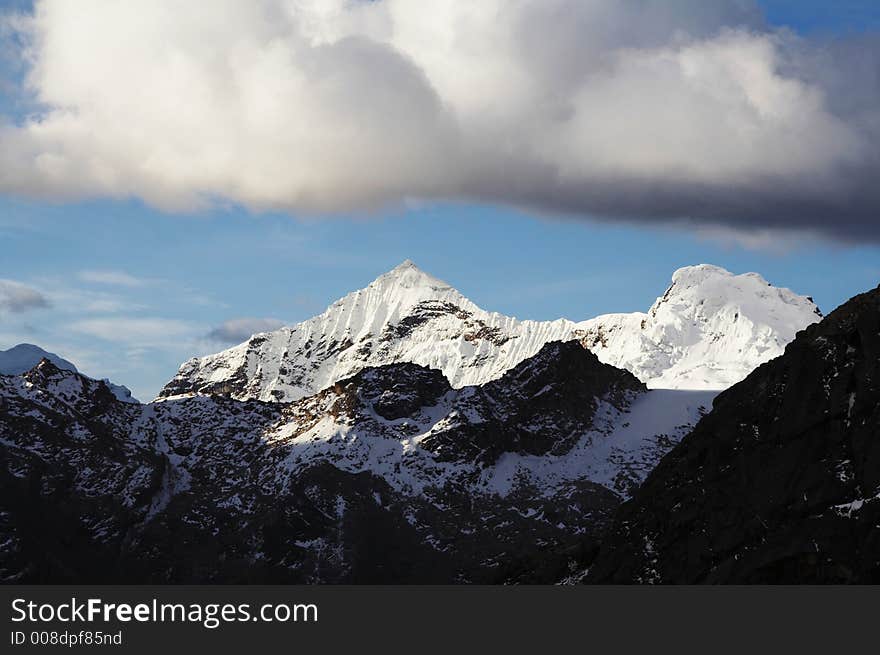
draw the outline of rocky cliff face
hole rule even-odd
[[[587,582],[614,583],[646,582],[669,583],[880,583],[880,288],[856,297],[798,335],[779,358],[761,366],[748,377],[716,398],[713,411],[662,460],[630,502],[622,507],[587,576]]]
[[[576,342],[552,343],[489,385],[453,389],[439,371],[406,362],[366,369],[312,396],[288,403],[196,396],[140,405],[119,402],[104,384],[58,368],[47,360],[20,376],[0,376],[0,486],[0,536],[7,545],[0,557],[0,573],[7,582],[472,582],[553,581],[585,557],[629,486],[605,483],[607,456],[618,432],[649,392],[629,373],[603,364]],[[644,444],[612,464],[622,480],[639,479],[642,463],[654,456],[659,434],[643,434]]]
[[[672,285],[647,313],[613,314],[577,323],[568,320],[526,321],[484,311],[447,284],[427,274],[408,261],[338,301],[322,314],[300,324],[252,337],[246,342],[217,354],[187,361],[159,395],[164,398],[197,394],[225,395],[241,400],[290,401],[309,396],[366,368],[407,361],[440,370],[455,389],[497,379],[552,341],[580,340],[604,362],[628,370],[651,388],[720,390],[740,380],[759,364],[778,355],[797,331],[821,317],[812,300],[771,286],[757,274],[735,275],[717,267],[705,265],[682,268],[674,274]]]
[[[46,582],[67,580],[75,570],[77,579],[104,579],[104,557],[108,541],[121,542],[132,526],[144,519],[155,489],[161,478],[162,460],[151,445],[132,438],[131,427],[140,417],[141,405],[118,401],[106,383],[60,369],[45,358],[33,369],[17,376],[0,376],[0,542],[0,580]]]

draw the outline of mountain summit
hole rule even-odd
[[[381,275],[369,285],[370,288],[385,289],[410,289],[441,294],[451,291],[459,295],[449,284],[430,275],[422,270],[407,258],[400,264],[386,273]]]
[[[22,343],[0,352],[0,375],[18,375],[28,371],[37,365],[42,359],[46,359],[59,369],[77,372],[77,368],[73,363],[35,345],[26,343]]]
[[[449,285],[428,274],[407,260],[360,290],[352,292],[331,305],[325,312],[300,324],[251,337],[248,341],[215,355],[189,360],[160,393],[160,397],[196,394],[228,395],[234,398],[291,401],[308,396],[367,367],[406,361],[441,370],[454,387],[478,384],[500,377],[504,372],[536,353],[549,341],[573,339],[574,322],[562,320],[550,322],[523,321],[482,310]]]
[[[880,318],[880,287],[850,299],[819,323],[799,333],[781,356],[753,371],[746,380],[716,397],[712,412],[659,463],[630,503],[622,507],[595,561],[590,565],[588,581],[609,584],[648,582],[672,584],[719,583],[725,584],[880,583]]]
[[[579,323],[564,319],[549,321],[520,320],[479,308],[450,285],[422,271],[408,259],[367,286],[333,303],[325,312],[300,324],[261,334],[220,353],[187,361],[160,393],[160,398],[199,394],[226,395],[240,400],[291,401],[303,398],[371,366],[408,362],[441,370],[455,389],[496,379],[552,341],[579,340],[604,362],[630,371],[651,388],[723,389],[740,380],[758,365],[778,355],[799,331],[822,316],[810,299],[770,285],[756,273],[737,275],[708,264],[676,270],[670,287],[646,313],[610,314]]]
[[[799,330],[821,319],[822,314],[810,298],[798,295],[788,289],[774,287],[756,272],[735,275],[720,267],[704,264],[681,268],[673,273],[671,285],[646,313],[611,314],[584,322],[578,326],[583,332],[582,342],[595,352],[603,362],[628,369],[653,388],[698,389],[724,389],[741,380],[760,364],[780,355]]]
[[[78,371],[74,364],[54,353],[49,352],[33,344],[22,343],[5,350],[0,350],[0,375],[20,375],[38,366],[45,359],[59,370],[77,373]],[[130,390],[125,386],[114,384],[108,378],[103,381],[116,398],[124,402],[137,403],[137,399],[133,398]]]

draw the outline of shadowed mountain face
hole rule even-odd
[[[632,499],[621,508],[585,580],[598,583],[880,583],[880,288],[851,299],[821,322],[802,331],[779,358],[761,366],[748,377],[716,398],[713,411],[661,461]]]
[[[549,477],[517,475],[499,492],[494,476],[510,472],[509,458],[556,463],[609,437],[646,390],[630,373],[608,366],[575,342],[556,342],[491,384],[455,390],[440,372],[406,362],[367,370],[292,404],[200,396],[139,405],[118,401],[104,383],[61,369],[45,359],[24,375],[0,377],[0,536],[5,544],[0,560],[0,573],[7,582],[474,582],[551,581],[560,578],[590,550],[622,497],[585,474]]]

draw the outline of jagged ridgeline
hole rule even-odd
[[[21,376],[1,376],[3,469],[2,573],[7,581],[30,582],[67,581],[462,582],[549,581],[565,573],[574,554],[588,548],[620,501],[620,494],[590,479],[581,465],[562,471],[567,462],[606,459],[592,447],[612,433],[646,390],[629,372],[603,364],[577,342],[552,342],[497,381],[455,391],[440,372],[407,362],[367,369],[308,398],[288,404],[198,396],[142,405],[119,402],[104,383],[59,368],[46,359]],[[516,460],[560,467],[557,471],[514,474]],[[640,474],[621,459],[616,465],[623,485]],[[519,564],[543,553],[540,569]]]
[[[710,265],[677,270],[671,286],[647,313],[608,315],[580,323],[523,321],[483,311],[452,288],[406,262],[308,322],[253,337],[236,348],[186,363],[153,403],[142,405],[120,395],[110,383],[87,378],[53,355],[0,376],[0,537],[0,575],[8,582],[546,582],[582,577],[621,503],[630,497],[660,460],[708,411],[717,392],[782,352],[795,333],[820,317],[811,300],[772,286],[755,274],[736,276]]]
[[[770,285],[757,274],[734,275],[718,267],[703,265],[683,268],[674,273],[671,285],[646,313],[613,314],[579,322],[562,319],[551,321],[524,321],[481,309],[447,284],[427,274],[408,261],[378,278],[365,288],[343,297],[320,315],[300,324],[251,337],[248,341],[215,355],[189,360],[159,394],[162,398],[203,392],[240,399],[295,400],[310,395],[366,367],[406,361],[441,370],[454,388],[489,382],[536,353],[549,341],[577,339],[596,353],[601,361],[628,370],[652,388],[718,390],[741,380],[758,365],[778,355],[799,330],[822,317],[812,300]]]

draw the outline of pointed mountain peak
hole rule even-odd
[[[0,349],[0,375],[22,375],[43,378],[55,377],[60,373],[66,376],[73,374],[87,379],[91,379],[81,374],[73,363],[36,345],[23,343],[4,351]],[[115,384],[105,377],[103,381],[117,398],[124,402],[135,403],[139,402],[127,387]]]
[[[369,286],[373,288],[379,287],[384,288],[392,287],[408,289],[428,289],[436,291],[447,291],[452,290],[451,286],[445,282],[423,271],[411,260],[407,259],[400,264],[377,278]]]
[[[38,363],[30,370],[35,371],[40,371],[49,374],[59,373],[63,370],[68,370],[66,369],[62,369],[54,364],[51,360],[46,357],[42,357]]]
[[[47,384],[51,381],[57,381],[64,378],[83,378],[78,372],[57,366],[53,361],[46,357],[42,357],[33,367],[22,373],[22,376],[31,383],[40,386]]]
[[[411,260],[407,258],[400,264],[391,270],[397,271],[411,269],[418,269],[415,263]]]

